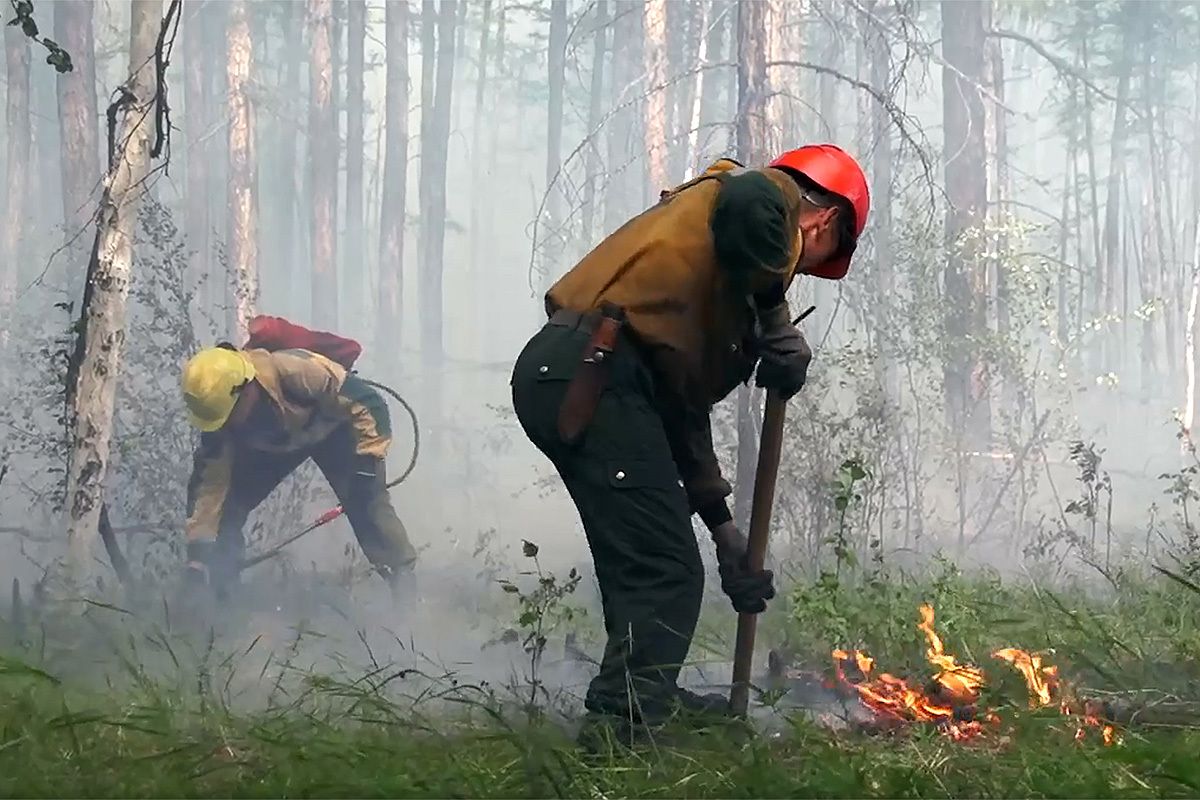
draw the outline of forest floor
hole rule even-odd
[[[916,609],[924,602],[934,606],[947,653],[984,670],[987,681],[978,705],[994,710],[998,720],[969,742],[954,741],[938,726],[917,723],[885,734],[833,728],[814,714],[779,713],[787,725],[755,733],[737,724],[699,734],[665,730],[645,745],[587,753],[574,743],[573,723],[549,709],[533,712],[509,691],[458,679],[413,681],[418,668],[377,663],[360,673],[307,670],[286,688],[277,677],[278,655],[256,663],[258,682],[275,683],[263,702],[243,702],[229,665],[253,650],[257,638],[224,644],[208,638],[198,667],[159,634],[134,633],[123,624],[130,645],[113,648],[115,671],[100,675],[79,655],[101,626],[93,621],[73,639],[44,625],[0,653],[0,796],[80,796],[761,797],[1135,797],[1200,795],[1200,712],[1189,711],[1200,694],[1200,592],[1164,576],[1117,575],[1103,590],[1061,586],[1058,592],[959,573],[946,565],[940,574],[918,579],[860,580],[853,589],[828,577],[794,588],[763,621],[762,638],[785,645],[797,670],[828,673],[831,644],[868,649],[882,670],[924,682],[932,675]],[[1115,743],[1105,746],[1098,727],[1080,727],[1052,705],[1032,711],[1022,676],[989,654],[1008,644],[1034,650],[1058,667],[1064,686],[1146,710],[1142,719],[1117,727]],[[699,641],[727,637],[730,614],[707,614]],[[769,692],[767,700],[784,710],[787,696]],[[146,668],[139,659],[172,665],[168,670]],[[1169,706],[1177,711],[1168,719],[1154,711]],[[393,692],[400,683],[420,688]]]

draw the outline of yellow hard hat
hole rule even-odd
[[[238,351],[215,347],[203,350],[192,357],[183,368],[181,385],[191,424],[203,432],[212,432],[222,427],[232,412],[238,398],[238,391],[256,376],[253,364]]]

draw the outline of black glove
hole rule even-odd
[[[789,310],[786,302],[759,314],[761,332],[757,343],[760,360],[757,371],[756,386],[778,391],[785,400],[797,393],[806,381],[807,371],[812,358],[812,352],[803,335],[789,320]]]
[[[723,592],[729,597],[734,608],[739,613],[760,613],[766,609],[766,601],[774,598],[773,572],[769,570],[751,571],[748,565],[747,541],[733,522],[727,522],[718,526],[712,533],[717,552],[718,568]]]

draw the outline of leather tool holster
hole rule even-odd
[[[600,314],[582,354],[581,361],[570,382],[559,410],[557,426],[561,440],[568,445],[574,444],[591,423],[608,378],[609,362],[614,352],[621,329],[625,322],[624,309],[606,302],[600,309]]]

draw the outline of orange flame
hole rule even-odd
[[[935,614],[931,606],[923,604],[920,608],[921,621],[916,626],[927,640],[926,659],[937,671],[925,687],[917,687],[886,672],[874,677],[875,661],[863,651],[832,650],[837,678],[841,683],[854,689],[863,705],[872,711],[877,719],[890,724],[935,723],[944,734],[957,741],[972,740],[984,732],[984,723],[998,724],[999,718],[991,709],[980,713],[975,707],[986,678],[978,666],[958,663],[956,657],[946,652],[943,641],[934,629]],[[1041,655],[1016,648],[997,649],[992,655],[1017,670],[1025,680],[1032,708],[1047,707],[1057,702],[1063,714],[1074,718],[1077,725],[1076,740],[1084,739],[1088,728],[1099,728],[1105,745],[1117,742],[1116,730],[1102,718],[1103,710],[1092,703],[1082,703],[1067,695],[1056,666],[1043,664]],[[846,673],[847,666],[853,664],[862,679],[852,680]]]

